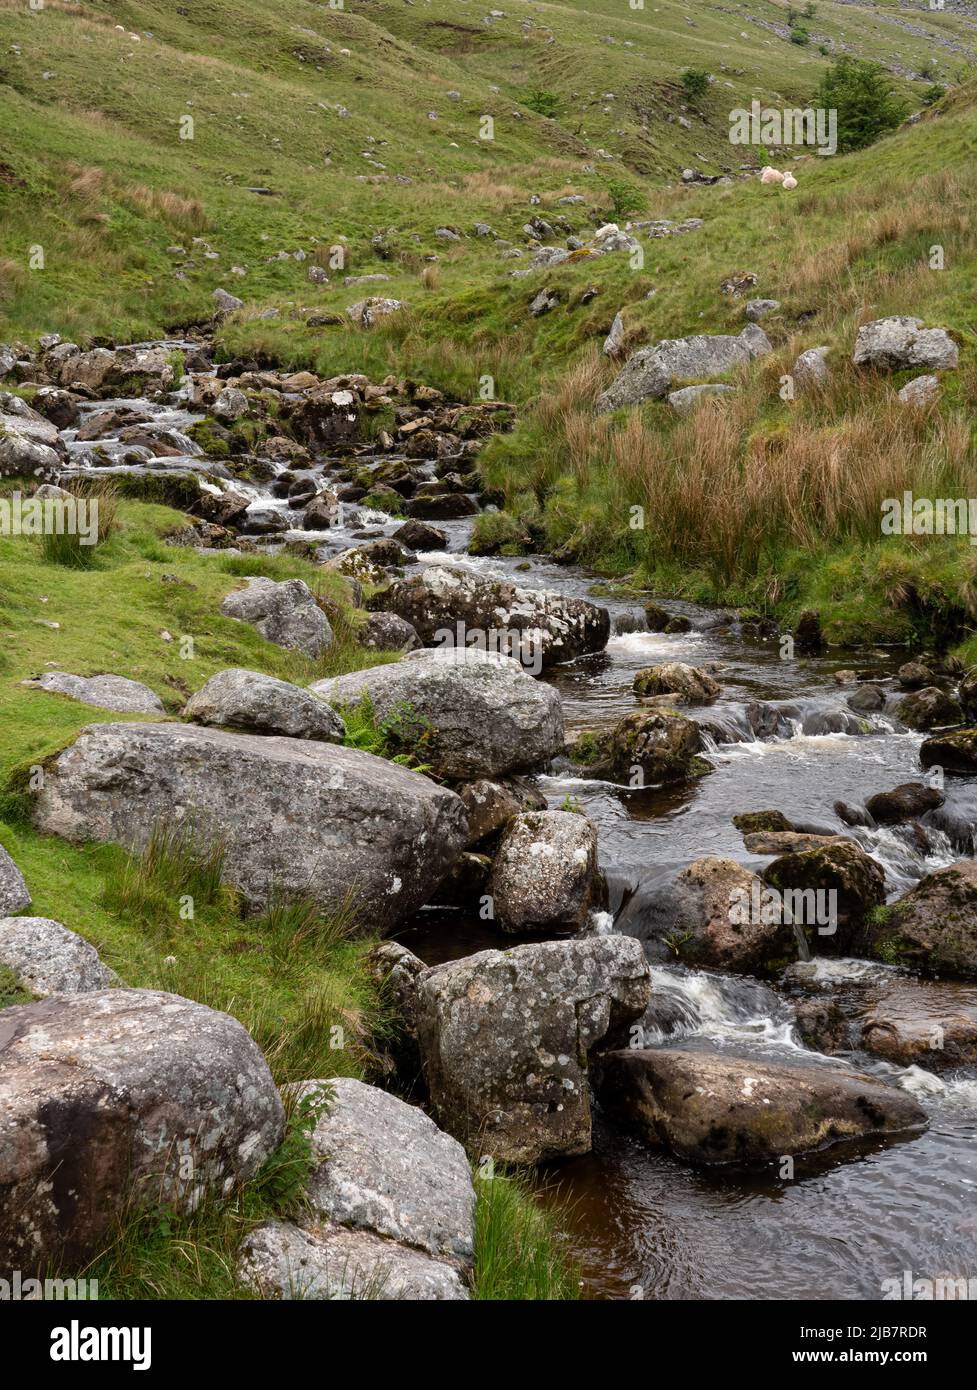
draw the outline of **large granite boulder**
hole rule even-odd
[[[628,1025],[642,1016],[650,997],[650,973],[641,945],[636,939],[615,935],[600,936],[522,945],[508,951],[488,951],[431,968],[419,979],[417,1019],[421,1057],[434,1115],[447,1130],[502,1162],[529,1163],[590,1151],[591,1111],[586,1058],[597,1045],[624,1042]]]
[[[853,356],[855,366],[867,366],[890,370],[909,368],[943,369],[958,367],[958,347],[946,329],[941,327],[924,329],[920,319],[901,315],[888,317],[865,324],[858,329]]]
[[[516,660],[504,655],[459,648],[410,652],[400,661],[317,682],[310,687],[313,694],[338,709],[356,705],[366,694],[378,724],[386,725],[389,739],[416,753],[435,775],[455,779],[497,776],[545,764],[562,751],[564,739],[562,708],[558,692],[527,675]]]
[[[104,965],[94,947],[76,933],[50,919],[25,916],[0,917],[0,966],[5,966],[24,989],[37,998],[56,993],[88,992],[108,988],[113,980],[112,972]]]
[[[252,577],[244,588],[234,591],[225,598],[221,605],[221,614],[253,625],[265,639],[283,648],[301,651],[314,660],[332,644],[333,636],[328,619],[304,581],[297,579],[278,582],[262,577]]]
[[[345,726],[341,718],[327,703],[300,687],[265,674],[231,667],[214,675],[191,697],[183,711],[184,717],[200,724],[268,735],[280,735],[293,738],[341,742],[345,736]]]
[[[60,440],[57,426],[35,410],[23,399],[10,393],[0,392],[0,477],[21,476],[40,478],[54,478],[63,465],[62,458],[64,447]]]
[[[772,346],[764,331],[751,322],[737,335],[696,335],[676,340],[663,340],[653,346],[639,350],[629,359],[613,383],[597,400],[596,409],[603,412],[665,396],[675,381],[721,376],[772,351]]]
[[[602,1057],[597,1085],[601,1104],[613,1118],[636,1130],[650,1147],[663,1147],[680,1158],[699,1164],[767,1165],[785,1156],[812,1152],[844,1140],[920,1133],[927,1126],[924,1112],[909,1095],[852,1071],[695,1049],[665,1048],[647,1050],[623,1049]]]
[[[549,930],[581,932],[588,924],[592,910],[602,905],[603,880],[598,867],[596,827],[586,816],[558,809],[518,814],[503,835],[493,865],[488,890],[492,899],[495,924],[510,933]]]
[[[396,613],[412,624],[426,645],[473,647],[477,642],[483,650],[510,651],[509,635],[515,635],[511,652],[529,669],[568,661],[587,653],[603,650],[608,640],[610,624],[607,610],[587,601],[551,591],[519,587],[506,578],[483,575],[464,567],[439,564],[425,567],[422,573],[395,580],[375,597],[373,606]]]
[[[315,1098],[326,1087],[330,1098],[315,1110],[315,1123],[310,1132],[312,1168],[305,1186],[305,1198],[313,1218],[369,1231],[447,1261],[465,1272],[473,1268],[475,1193],[468,1159],[462,1144],[439,1128],[424,1111],[378,1088],[348,1077],[325,1082],[307,1081],[290,1088],[293,1099]]]
[[[353,891],[357,913],[369,929],[385,929],[423,904],[448,872],[467,840],[467,820],[459,797],[421,775],[362,751],[317,741],[245,735],[180,724],[120,723],[91,725],[51,765],[35,801],[34,822],[39,830],[77,841],[111,841],[142,850],[157,824],[187,825],[203,836],[218,836],[224,845],[224,875],[254,907],[266,904],[275,893],[310,894],[325,907],[334,907]]]
[[[282,1140],[284,1110],[263,1056],[244,1028],[227,1015],[173,995],[155,991],[116,989],[80,994],[62,994],[38,1003],[10,1007],[0,1014],[0,1269],[38,1270],[57,1263],[78,1268],[97,1252],[117,1219],[142,1204],[191,1209],[209,1189],[225,1193],[253,1176]]]

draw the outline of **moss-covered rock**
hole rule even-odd
[[[673,695],[690,704],[706,704],[715,701],[721,693],[720,685],[705,671],[682,662],[668,662],[640,669],[634,677],[633,686],[634,693],[640,697],[648,696]]]
[[[906,965],[929,974],[944,974],[965,978],[977,978],[977,861],[963,859],[926,877],[898,902],[867,917],[859,938],[859,949],[888,963]]]
[[[925,740],[920,749],[920,763],[925,768],[939,766],[950,772],[977,772],[977,728],[971,727],[935,735]]]
[[[963,718],[961,706],[954,698],[936,686],[928,686],[910,693],[897,706],[896,714],[908,727],[918,730],[928,730],[961,722]]]
[[[777,809],[735,814],[732,819],[733,825],[745,835],[749,834],[789,832],[795,828],[783,813]]]
[[[627,715],[604,737],[600,751],[592,764],[595,775],[636,787],[680,781],[700,774],[709,764],[695,766],[702,747],[701,733],[697,723],[674,711],[639,709]]]
[[[809,898],[805,901],[794,900],[793,919],[800,923],[809,939],[818,943],[819,949],[845,953],[849,948],[855,934],[871,911],[885,901],[885,877],[882,867],[854,842],[840,838],[819,848],[782,855],[767,867],[763,876],[766,882],[783,894],[826,894],[823,899]],[[833,921],[810,920],[812,911],[826,907],[830,911]]]

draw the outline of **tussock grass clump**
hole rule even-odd
[[[152,218],[156,218],[185,231],[199,232],[207,227],[208,221],[201,201],[196,198],[188,197],[171,190],[149,188],[144,185],[133,185],[125,191],[129,201]]]
[[[143,855],[129,857],[123,873],[106,884],[106,903],[114,912],[133,914],[154,925],[166,922],[178,912],[182,899],[189,903],[192,911],[215,903],[224,891],[222,883],[225,848],[220,836],[212,833],[205,834],[193,821],[175,824],[161,819],[153,825]]]
[[[539,1204],[532,1181],[522,1174],[496,1172],[491,1178],[476,1176],[476,1222],[474,1299],[485,1301],[542,1301],[579,1299],[579,1274],[567,1251],[561,1247],[559,1209]]]
[[[67,489],[78,499],[79,509],[86,506],[89,525],[84,529],[71,521],[68,502],[52,505],[52,514],[55,524],[44,531],[40,539],[41,551],[45,562],[73,569],[89,569],[98,565],[98,549],[117,529],[119,491],[112,479],[79,480]]]
[[[301,951],[311,950],[314,955],[323,954],[356,935],[359,926],[352,892],[332,911],[327,912],[310,896],[293,897],[276,890],[265,908],[251,920],[250,925],[267,944],[267,949],[275,963],[283,968],[289,966]]]

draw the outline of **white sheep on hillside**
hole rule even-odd
[[[762,184],[778,184],[782,183],[785,177],[783,173],[769,166],[765,166],[761,171],[760,180]]]
[[[797,187],[797,179],[789,172],[784,175],[782,185],[785,190],[791,190]]]

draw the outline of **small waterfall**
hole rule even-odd
[[[793,926],[795,937],[797,941],[799,960],[803,962],[810,962],[812,958],[811,955],[808,942],[801,923],[794,921]]]

